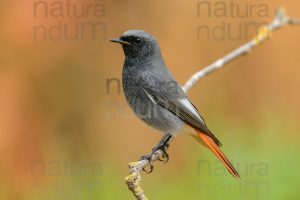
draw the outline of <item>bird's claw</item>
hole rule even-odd
[[[149,162],[149,166],[150,170],[146,170],[145,166],[144,168],[143,166],[142,170],[149,174],[152,172],[153,172],[154,167],[151,160],[152,159],[152,155],[154,154],[158,154],[157,150],[156,151],[154,151],[149,155],[143,156],[139,159],[142,160],[147,160]],[[167,163],[169,160],[169,156],[167,152],[166,153],[166,148],[160,148],[162,149],[157,149],[160,150],[164,153],[162,155],[158,157],[158,160],[162,162]]]
[[[169,161],[169,156],[167,152],[166,153],[166,148],[162,148],[161,151],[162,149],[163,155],[158,158],[159,161],[166,163]]]
[[[169,156],[167,152],[166,151],[169,146],[169,144],[165,144],[167,145],[162,146],[159,148],[154,148],[152,149],[152,153],[148,155],[144,156],[143,155],[140,159],[140,161],[143,160],[147,160],[149,162],[149,166],[150,170],[148,172],[143,166],[142,170],[149,174],[153,171],[154,167],[152,163],[152,157],[155,153],[158,157],[158,160],[162,162],[167,163],[169,160]],[[163,154],[162,155],[158,155],[156,154],[160,154],[156,151],[161,150]]]
[[[152,154],[150,155],[143,156],[140,158],[140,162],[142,160],[147,160],[149,162],[150,170],[149,171],[145,169],[147,168],[143,167],[142,169],[143,171],[149,174],[152,173],[152,172],[154,168],[154,167],[151,160],[152,156]]]

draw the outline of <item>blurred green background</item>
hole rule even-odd
[[[250,39],[256,33],[257,25],[247,29],[247,24],[270,22],[277,7],[284,6],[290,16],[300,17],[300,2],[295,0],[210,1],[200,6],[197,0],[180,1],[96,0],[75,0],[63,1],[1,0],[0,9],[0,61],[0,199],[15,200],[66,199],[83,200],[134,199],[123,181],[128,172],[127,164],[145,154],[157,143],[161,136],[157,131],[148,127],[133,115],[126,103],[122,93],[118,91],[118,80],[108,84],[107,80],[114,79],[120,80],[124,56],[121,47],[107,42],[111,38],[117,37],[129,29],[143,29],[153,34],[159,42],[166,63],[181,85],[194,73]],[[223,149],[237,167],[242,177],[241,181],[233,180],[209,151],[184,134],[177,136],[169,150],[170,160],[168,164],[156,163],[152,175],[143,174],[142,186],[150,199],[271,199],[300,199],[299,151],[300,81],[299,77],[300,27],[288,27],[274,33],[270,41],[257,48],[249,55],[238,59],[221,70],[202,80],[189,92],[189,96],[202,113],[208,125],[223,143]],[[216,35],[199,32],[199,27],[205,27]],[[93,32],[90,24],[98,25]],[[83,35],[82,27],[86,28]]]

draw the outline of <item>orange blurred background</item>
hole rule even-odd
[[[44,175],[40,170],[49,170],[50,166],[49,161],[56,161],[61,173],[63,160],[77,163],[101,163],[103,187],[98,198],[89,197],[89,199],[113,199],[120,198],[113,191],[121,191],[123,200],[132,198],[123,181],[127,173],[127,164],[145,154],[157,143],[161,136],[157,131],[148,127],[136,118],[126,104],[122,91],[118,94],[118,81],[108,84],[107,80],[114,78],[121,80],[121,71],[124,58],[122,48],[107,41],[118,36],[128,29],[143,29],[153,34],[159,42],[165,61],[173,75],[182,84],[194,73],[247,41],[256,34],[256,28],[249,29],[245,36],[235,40],[228,38],[228,31],[236,34],[249,22],[271,22],[277,7],[284,6],[290,16],[299,17],[300,2],[295,0],[233,1],[243,13],[246,5],[256,5],[250,17],[229,16],[230,9],[226,7],[229,17],[208,16],[208,7],[202,7],[198,16],[199,1],[149,1],[69,0],[78,10],[90,4],[92,9],[81,16],[66,16],[66,1],[47,0],[36,6],[39,1],[25,0],[2,0],[0,7],[1,14],[0,49],[0,170],[1,199],[43,199],[40,193],[36,194],[37,186],[43,192],[47,183],[63,179],[69,179],[63,183],[69,186],[72,178],[61,175]],[[289,147],[289,142],[298,142],[300,126],[298,119],[300,115],[300,81],[299,77],[300,27],[287,26],[273,34],[269,41],[215,73],[201,80],[188,94],[201,111],[209,126],[223,142],[225,151],[235,160],[242,158],[247,161],[247,155],[254,157],[269,148],[265,144],[272,146],[272,141],[277,140],[276,146],[286,139],[285,145]],[[179,182],[175,175],[187,176],[186,170],[196,170],[196,159],[200,159],[205,149],[200,147],[188,137],[177,136],[169,151],[171,159],[167,165],[157,164],[155,173],[145,177],[144,183],[151,193],[156,191],[155,182],[166,178],[170,189],[172,182]],[[67,27],[62,33],[76,35],[75,27],[87,23],[100,23],[94,39],[89,29],[84,36],[67,41],[54,30],[56,41],[42,33],[49,34],[49,29],[61,23]],[[226,30],[225,37],[219,41],[212,37],[209,40],[203,32],[199,35],[197,27],[206,25],[211,30],[224,23],[229,24]],[[257,13],[257,5],[266,4],[267,15],[260,17]],[[50,193],[54,199],[76,198],[69,194],[63,197],[55,193]],[[299,167],[299,161],[294,165],[294,159],[290,158],[289,165],[281,163],[286,170],[291,165]],[[228,6],[231,1],[209,1],[212,8],[215,3],[222,2]],[[60,16],[60,3],[64,5],[64,16]],[[33,161],[42,161],[44,165],[34,166]],[[35,29],[39,26],[43,26],[35,37]],[[264,133],[268,131],[273,133],[267,137]],[[115,181],[109,183],[112,173]],[[300,193],[296,191],[293,197],[299,197]],[[267,162],[269,157],[261,158]],[[252,154],[252,149],[259,149]],[[284,192],[281,197],[287,197]],[[78,199],[88,199],[80,196]],[[242,154],[243,150],[249,154]]]

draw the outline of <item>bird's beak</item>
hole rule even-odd
[[[124,41],[120,38],[113,38],[115,39],[111,39],[110,42],[113,42],[126,45],[132,45],[128,42]]]

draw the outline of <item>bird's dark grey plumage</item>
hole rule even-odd
[[[128,30],[119,38],[110,41],[122,44],[125,56],[125,60],[122,74],[123,90],[128,103],[137,116],[149,125],[165,133],[158,145],[153,149],[151,154],[141,157],[148,159],[150,163],[150,172],[153,168],[151,161],[152,155],[159,149],[163,150],[167,159],[169,158],[166,152],[170,138],[176,133],[180,131],[185,124],[187,124],[195,129],[194,135],[197,140],[202,142],[220,159],[231,174],[236,178],[240,177],[238,173],[224,153],[219,148],[220,142],[208,128],[198,111],[190,101],[176,81],[169,72],[162,58],[159,46],[155,38],[145,31],[139,30]]]
[[[199,130],[210,137],[219,145],[222,145],[219,141],[211,132],[207,127],[204,121],[194,106],[189,100],[181,88],[168,70],[162,58],[159,46],[155,38],[145,31],[139,30],[128,30],[119,39],[120,44],[123,42],[123,48],[125,55],[125,60],[122,74],[123,90],[128,103],[137,116],[149,125],[165,133],[169,133],[174,134],[180,131],[185,123]]]

